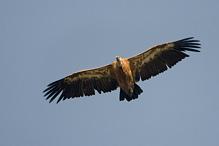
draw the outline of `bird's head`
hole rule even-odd
[[[117,66],[121,68],[122,66],[122,58],[118,56],[116,56],[116,62]]]

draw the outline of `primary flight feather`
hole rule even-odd
[[[95,94],[95,90],[99,93],[112,92],[110,91],[115,90],[120,86],[120,101],[126,100],[130,101],[137,98],[143,91],[136,83],[141,79],[142,81],[146,80],[163,72],[169,67],[170,68],[180,61],[186,57],[189,57],[189,55],[185,54],[184,51],[201,52],[197,50],[200,46],[199,40],[195,40],[191,37],[176,41],[158,45],[151,48],[135,56],[128,58],[123,59],[116,55],[116,61],[112,62],[112,63],[102,67],[86,70],[82,70],[67,76],[48,85],[48,87],[42,92],[45,92],[46,99],[50,99],[50,103],[60,94],[58,98],[57,103],[63,100],[76,97],[90,96]]]

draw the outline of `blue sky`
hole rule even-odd
[[[101,1],[95,0],[91,1],[67,0],[40,0],[36,1],[30,0],[10,0],[12,1],[0,0],[0,31],[0,39],[0,63],[1,67],[0,86],[1,95],[0,102],[0,145],[15,145],[28,146],[51,145],[55,146],[64,145],[72,145],[119,146],[123,145],[130,146],[136,145],[141,146],[149,145],[154,146],[194,146],[219,145],[219,102],[218,91],[219,80],[218,76],[219,72],[218,62],[219,44],[218,46],[219,35],[218,2],[213,0],[205,1],[191,0],[179,1],[173,0],[161,1],[147,0],[129,1],[121,0]],[[192,36],[201,41],[201,53],[187,52],[190,56],[172,68],[161,74],[139,84],[144,91],[138,99],[128,103],[119,101],[119,90],[104,94],[97,94],[93,96],[67,100],[58,104],[53,103],[49,104],[43,96],[42,92],[49,83],[80,70],[102,66],[115,61],[115,55],[124,58],[133,56],[146,50],[155,45]]]

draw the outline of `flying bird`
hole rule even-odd
[[[155,76],[165,71],[170,68],[183,59],[190,56],[184,53],[185,51],[200,52],[197,48],[200,48],[199,40],[194,40],[192,36],[184,39],[173,42],[157,45],[135,56],[128,58],[122,58],[116,55],[116,61],[115,61],[108,65],[92,69],[86,70],[82,70],[67,76],[48,85],[48,87],[44,91],[47,101],[49,98],[51,103],[60,93],[57,103],[58,103],[62,100],[78,97],[95,95],[95,89],[99,94],[103,93],[110,92],[117,89],[119,86],[120,90],[120,101],[126,100],[130,101],[137,98],[143,91],[136,83],[141,79],[142,81],[150,79],[153,76]]]

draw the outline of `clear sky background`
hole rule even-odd
[[[160,0],[111,0],[107,1],[101,0],[36,0],[0,0],[0,64],[1,68],[0,85],[0,146],[37,146],[41,145],[64,146],[70,145],[81,146],[134,146],[214,146],[219,146],[219,76],[218,56],[219,52],[219,17],[218,0],[168,0],[164,1]],[[115,55],[124,58],[133,56],[146,50],[155,45],[193,36],[201,41],[201,53],[187,52],[190,56],[172,68],[161,74],[139,84],[144,91],[137,100],[130,102],[119,102],[119,90],[104,94],[97,94],[93,96],[67,100],[58,104],[46,102],[42,92],[48,84],[54,81],[80,70],[102,66],[115,61]]]

